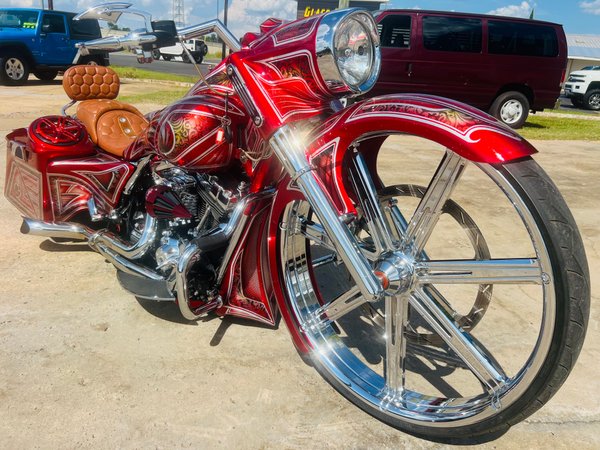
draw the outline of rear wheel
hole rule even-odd
[[[583,102],[585,108],[596,111],[600,110],[600,89],[594,89],[590,90],[584,95]]]
[[[510,91],[502,94],[497,97],[490,108],[490,114],[492,115],[513,129],[521,128],[527,119],[530,106],[529,101],[525,95],[516,91]]]
[[[170,55],[165,54],[164,53],[163,58],[166,61],[170,61],[172,60],[172,56]]]
[[[348,164],[347,188],[356,200],[357,218],[350,224],[361,250],[386,287],[386,298],[372,304],[365,301],[309,204],[302,200],[290,201],[281,218],[280,258],[285,291],[293,321],[311,349],[316,368],[342,395],[373,416],[404,431],[434,439],[449,440],[498,435],[542,407],[565,380],[581,348],[589,314],[589,278],[582,243],[572,217],[554,184],[531,158],[498,166],[472,164],[447,150],[427,187],[386,182],[373,194],[380,177],[359,152]],[[463,208],[449,196],[465,197]]]
[[[29,64],[24,57],[17,55],[10,55],[5,57],[0,58],[0,80],[3,84],[16,86],[23,85],[27,82],[29,73]]]

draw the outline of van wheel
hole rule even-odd
[[[584,105],[587,109],[596,111],[600,110],[600,89],[589,90],[584,96],[584,100],[583,101]]]
[[[15,86],[23,85],[27,82],[29,74],[29,65],[27,61],[20,56],[13,55],[10,55],[0,58],[0,80],[3,84]]]
[[[529,112],[529,101],[525,95],[516,91],[509,91],[498,96],[493,103],[490,109],[490,114],[491,114],[505,124],[514,129],[521,128],[527,119]]]
[[[39,80],[46,81],[51,81],[55,79],[58,74],[58,70],[50,70],[48,71],[34,71],[33,73]]]

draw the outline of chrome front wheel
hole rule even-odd
[[[340,393],[369,413],[394,427],[431,438],[463,438],[497,433],[536,411],[562,384],[581,347],[589,309],[588,276],[583,249],[576,227],[560,195],[542,170],[531,159],[499,166],[473,165],[448,150],[444,155],[428,185],[417,193],[405,184],[388,184],[375,191],[380,177],[370,172],[360,152],[349,165],[347,184],[356,199],[357,218],[350,224],[358,244],[387,291],[384,301],[367,302],[362,296],[308,203],[300,200],[289,203],[282,218],[280,254],[289,308],[310,349],[317,368]],[[465,195],[465,208],[449,197]],[[556,222],[568,224],[568,231],[557,228]],[[578,273],[578,278],[566,276],[572,269]],[[478,210],[485,205],[492,213]],[[463,175],[475,174],[474,181]]]

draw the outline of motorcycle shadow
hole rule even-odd
[[[69,241],[67,240],[63,241],[48,239],[40,243],[39,248],[44,251],[53,252],[93,252],[93,250],[87,245],[86,241]]]

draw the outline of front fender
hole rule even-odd
[[[380,147],[388,135],[407,134],[428,139],[446,147],[452,151],[469,160],[480,163],[502,163],[532,155],[538,151],[514,131],[482,111],[459,102],[435,96],[416,94],[399,94],[372,98],[358,103],[333,115],[308,136],[307,157],[316,170],[324,186],[341,213],[353,212],[354,208],[343,187],[343,162],[348,150],[360,143],[360,150],[369,162],[374,163]]]

